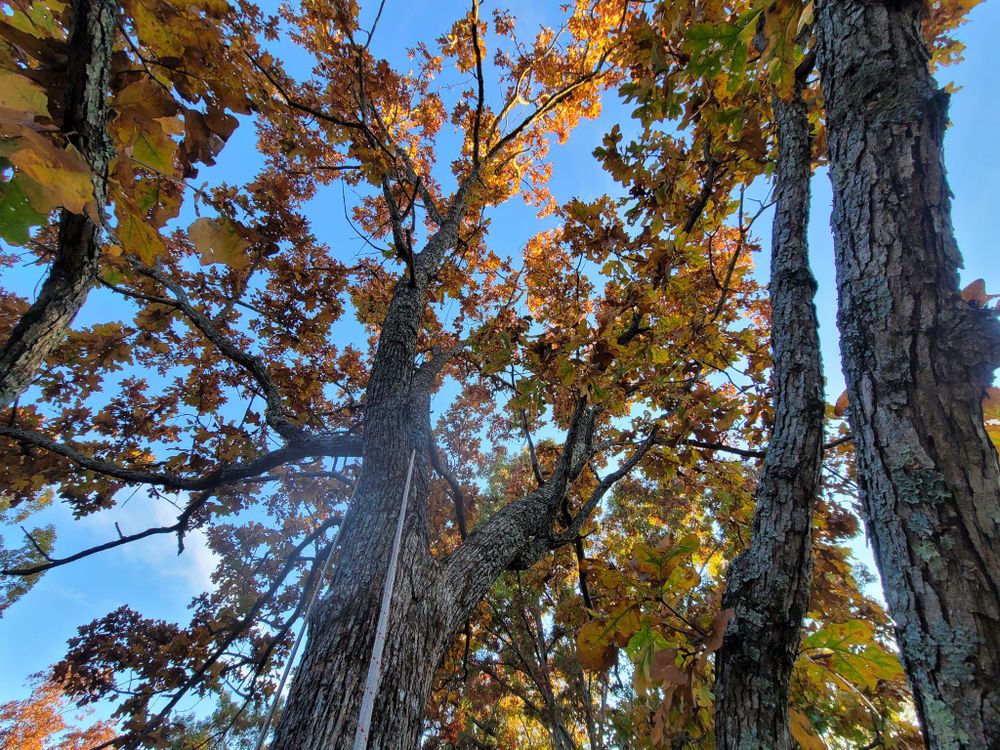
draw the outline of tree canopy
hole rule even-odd
[[[473,2],[450,15],[428,6],[436,33],[395,48],[382,42],[394,4],[323,0],[269,6],[242,0],[15,0],[0,15],[0,258],[8,283],[0,293],[0,598],[0,611],[27,606],[42,577],[165,537],[185,556],[194,544],[210,552],[211,584],[163,618],[122,602],[84,623],[30,698],[0,706],[0,741],[5,747],[253,747],[260,736],[281,748],[351,746],[369,668],[389,556],[399,556],[369,746],[447,748],[745,748],[715,715],[746,704],[722,687],[742,684],[774,630],[787,629],[763,668],[779,670],[776,735],[803,748],[964,748],[1000,733],[1000,706],[980,690],[982,724],[962,726],[956,693],[930,694],[917,654],[931,636],[906,626],[907,583],[894,573],[891,544],[918,557],[946,610],[967,594],[943,592],[969,569],[959,551],[931,546],[925,497],[958,498],[938,528],[965,528],[973,551],[991,548],[998,520],[967,522],[979,497],[992,509],[1000,428],[1000,391],[990,386],[1000,355],[995,292],[981,278],[958,289],[944,175],[937,173],[946,99],[928,73],[962,58],[955,31],[975,2],[886,5],[886,29],[913,44],[909,67],[935,103],[926,132],[909,123],[909,98],[852,104],[851,69],[830,51],[861,43],[838,35],[834,13],[859,13],[851,2],[587,0],[512,10]],[[848,391],[824,396],[806,239],[810,174],[832,164],[836,206],[893,218],[880,202],[853,203],[847,156],[880,122],[921,134],[919,150],[871,145],[871,154],[904,160],[914,194],[933,195],[916,222],[940,252],[920,256],[951,323],[956,375],[899,384],[863,356],[848,360]],[[887,419],[872,392],[915,408],[917,428],[940,442],[961,416],[962,466],[983,466],[964,502],[946,456],[907,453],[884,467],[898,496],[879,488],[875,459]],[[566,144],[611,106],[624,112],[593,153],[604,186],[559,184]],[[881,286],[894,296],[878,314],[921,300],[902,334],[940,335],[907,267]],[[860,340],[869,303],[878,281],[842,289],[841,330]],[[855,557],[867,521],[893,613],[871,590],[876,579]],[[87,547],[61,543],[89,518],[116,519],[105,540]],[[94,725],[68,729],[57,708],[72,703],[105,711]],[[896,537],[880,526],[883,495],[907,503]],[[959,681],[984,686],[998,663],[988,655]],[[940,414],[919,396],[961,379]],[[851,268],[849,233],[835,218],[839,271]],[[34,293],[15,268],[26,261],[47,269]],[[1000,618],[985,594],[972,631]],[[997,571],[987,553],[978,575],[995,596]],[[291,648],[309,613],[305,652],[296,662]],[[297,663],[288,692],[277,692],[282,669]],[[756,270],[765,241],[771,283]],[[882,224],[861,229],[877,247]]]

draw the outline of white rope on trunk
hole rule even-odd
[[[369,733],[375,698],[381,678],[382,670],[382,659],[388,627],[388,618],[393,590],[399,551],[406,514],[407,503],[415,457],[415,448],[411,453],[391,555],[384,585],[376,635],[368,670],[353,750],[367,750]]]

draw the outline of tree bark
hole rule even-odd
[[[414,260],[411,279],[398,282],[380,336],[366,393],[362,469],[354,501],[345,518],[339,557],[327,596],[309,622],[310,635],[272,744],[275,750],[339,749],[353,747],[364,686],[372,651],[380,603],[410,452],[418,450],[391,604],[381,681],[377,691],[367,747],[382,750],[417,748],[433,676],[449,645],[499,575],[510,567],[527,567],[552,549],[552,522],[562,496],[584,468],[591,449],[594,412],[580,402],[553,475],[538,489],[504,508],[471,534],[450,558],[440,561],[430,554],[427,509],[427,482],[430,472],[430,397],[436,372],[433,359],[416,367],[416,348],[428,281],[444,253],[455,245],[464,194],[460,188],[446,221]]]
[[[995,315],[960,299],[957,269],[962,265],[950,221],[950,195],[943,166],[942,141],[946,124],[947,95],[935,87],[919,30],[919,2],[817,1],[818,60],[827,110],[828,145],[834,194],[833,224],[839,295],[838,322],[867,525],[928,748],[1000,748],[1000,476],[996,453],[984,429],[981,399],[1000,360],[1000,328]]]
[[[84,303],[97,278],[100,229],[86,216],[63,210],[60,219],[56,256],[37,299],[20,319],[0,351],[0,406],[7,406],[27,388],[40,364],[61,341],[66,330]],[[107,127],[111,63],[118,5],[110,0],[74,0],[71,11],[72,25],[69,43],[69,88],[63,132],[82,153],[93,172],[94,195],[97,211],[103,210],[107,197],[108,166],[113,155]]]
[[[716,746],[721,750],[792,750],[788,717],[789,680],[797,653],[802,619],[807,609],[809,576],[811,572],[811,510],[820,485],[824,406],[818,327],[813,299],[817,287],[809,266],[807,239],[811,167],[811,134],[800,82],[791,100],[773,99],[779,146],[776,183],[776,211],[773,225],[770,288],[775,420],[758,487],[751,545],[729,565],[723,606],[735,609],[717,658],[716,699]]]

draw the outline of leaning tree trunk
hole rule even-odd
[[[366,747],[372,750],[416,749],[434,674],[449,645],[503,570],[528,567],[552,548],[551,522],[570,483],[583,471],[592,445],[593,412],[580,401],[562,453],[550,478],[539,488],[502,509],[472,534],[447,560],[437,560],[430,554],[426,486],[430,469],[430,397],[436,370],[434,357],[420,366],[415,365],[417,337],[426,300],[427,283],[442,255],[455,245],[463,192],[460,188],[449,218],[414,261],[412,279],[398,282],[383,325],[366,392],[362,469],[354,499],[345,519],[338,558],[327,597],[311,618],[309,639],[274,737],[274,750],[336,750],[353,746],[374,639],[381,598],[411,450],[417,453],[391,605],[382,672]]]
[[[961,262],[950,221],[950,199],[942,158],[947,98],[929,75],[927,54],[918,29],[920,2],[817,1],[818,59],[827,111],[828,145],[834,191],[833,219],[843,359],[867,525],[928,747],[936,749],[1000,747],[1000,479],[996,453],[984,429],[981,399],[1000,360],[1000,327],[992,313],[961,301],[957,270]]]
[[[792,750],[788,724],[789,679],[797,653],[801,623],[807,608],[811,557],[811,508],[819,489],[824,405],[817,321],[813,301],[816,284],[809,267],[806,232],[809,212],[809,184],[811,173],[811,141],[807,110],[799,83],[790,102],[774,98],[773,107],[778,129],[777,202],[773,228],[770,290],[775,412],[775,422],[758,487],[751,546],[730,564],[723,606],[735,609],[717,658],[716,699],[716,746],[721,750]]]
[[[67,328],[82,306],[97,278],[99,250],[99,228],[85,215],[64,210],[60,218],[56,256],[36,300],[19,320],[0,350],[0,406],[6,406],[27,388],[41,362],[61,341]],[[69,48],[68,93],[63,131],[84,156],[93,173],[94,197],[98,212],[102,211],[107,198],[107,171],[113,152],[107,130],[111,61],[115,36],[118,4],[109,0],[76,0],[72,3]]]

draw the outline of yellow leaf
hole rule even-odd
[[[249,243],[243,239],[234,223],[224,218],[213,219],[204,217],[195,221],[189,228],[189,238],[202,257],[201,264],[224,263],[236,269],[243,269],[249,265],[250,259],[246,252]]]
[[[795,34],[796,38],[800,35],[803,29],[808,25],[812,23],[814,14],[814,4],[813,0],[811,0],[803,8],[797,24]]]
[[[165,252],[165,243],[158,233],[143,216],[139,215],[138,208],[124,200],[116,204],[116,214],[118,221],[116,228],[116,235],[124,250],[137,256],[144,262],[148,264],[154,262],[155,258]]]
[[[794,739],[798,744],[802,750],[827,750],[827,746],[815,733],[809,719],[805,715],[793,708],[789,710],[790,724],[790,731]]]
[[[18,113],[27,113],[32,116],[40,116],[49,117],[48,100],[45,90],[27,77],[7,71],[0,71],[0,108],[14,111]]]
[[[598,620],[592,620],[581,627],[577,635],[577,652],[579,661],[586,670],[602,671],[611,667],[616,662],[617,650],[610,640],[611,628],[602,621]]]
[[[47,138],[30,130],[23,130],[19,138],[17,149],[9,158],[12,163],[42,187],[46,195],[47,202],[63,207],[74,213],[82,213],[87,205],[93,201],[93,187],[91,179],[91,171],[78,151],[70,145],[67,149],[60,148]]]

